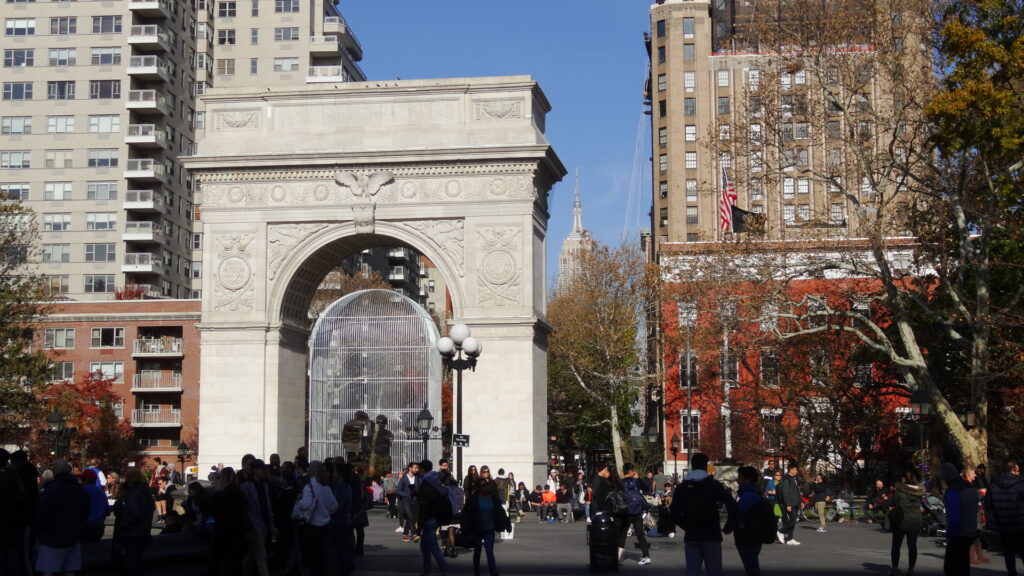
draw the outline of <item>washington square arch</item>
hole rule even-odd
[[[311,327],[308,312],[314,292],[326,274],[345,257],[376,246],[405,246],[419,251],[437,266],[448,287],[453,323],[466,323],[485,348],[475,371],[463,374],[463,431],[472,437],[464,461],[509,469],[531,485],[546,475],[547,390],[545,253],[549,190],[566,172],[544,135],[545,115],[551,107],[537,84],[528,76],[352,83],[290,91],[213,93],[205,95],[207,131],[196,155],[185,163],[200,184],[205,275],[200,329],[202,346],[199,445],[200,467],[237,461],[243,453],[291,455],[305,443],[307,347]]]

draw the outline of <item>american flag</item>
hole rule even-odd
[[[723,167],[722,172],[722,192],[720,202],[720,229],[723,231],[730,231],[733,223],[732,212],[732,206],[735,205],[737,197],[735,187],[729,179],[725,169]]]

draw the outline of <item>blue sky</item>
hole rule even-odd
[[[554,108],[547,116],[547,137],[570,173],[553,189],[548,238],[548,280],[557,274],[557,255],[562,241],[572,226],[573,169],[580,168],[584,226],[602,243],[619,246],[626,231],[635,239],[637,228],[649,226],[649,120],[641,117],[643,89],[648,63],[642,38],[648,28],[649,0],[342,0],[339,8],[364,48],[364,59],[360,64],[370,79],[494,76],[528,74],[537,80]],[[634,168],[638,127],[643,130],[638,162]]]

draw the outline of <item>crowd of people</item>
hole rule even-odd
[[[674,537],[681,528],[687,576],[722,574],[722,534],[732,534],[746,574],[758,576],[761,546],[773,542],[795,547],[794,530],[802,509],[814,509],[821,533],[826,531],[826,508],[850,497],[843,488],[837,498],[820,473],[806,483],[796,461],[777,471],[773,463],[761,473],[749,465],[738,468],[735,494],[719,481],[705,454],[694,454],[687,474],[678,482],[657,470],[642,475],[628,462],[619,470],[603,465],[588,480],[583,472],[560,474],[556,471],[532,490],[501,468],[494,477],[489,466],[471,467],[460,482],[446,459],[410,463],[401,471],[373,479],[339,457],[310,462],[302,448],[291,462],[272,454],[268,462],[246,454],[237,469],[218,465],[210,472],[208,485],[190,480],[183,502],[173,496],[183,480],[172,466],[157,460],[151,469],[128,467],[122,476],[103,473],[94,462],[78,470],[59,458],[41,473],[23,451],[0,453],[0,572],[14,576],[74,573],[82,568],[82,544],[101,541],[112,513],[111,563],[118,574],[145,574],[145,554],[155,530],[163,534],[187,531],[210,541],[209,575],[351,573],[363,551],[369,510],[376,502],[387,507],[387,517],[397,520],[396,538],[419,545],[423,574],[444,573],[459,548],[472,548],[474,574],[479,576],[483,556],[490,576],[498,575],[494,546],[496,535],[512,538],[515,525],[534,512],[539,523],[585,523],[611,527],[617,537],[619,563],[623,563],[627,539],[635,536],[642,566],[652,563],[649,537]],[[918,535],[938,525],[946,540],[944,574],[969,575],[971,565],[990,562],[981,541],[983,524],[1000,537],[1008,574],[1016,575],[1016,557],[1024,558],[1024,482],[1018,462],[1007,462],[1005,472],[990,479],[984,466],[960,469],[947,462],[927,485],[911,466],[894,482],[877,481],[861,507],[863,520],[891,533],[891,575],[915,574]],[[930,500],[938,500],[943,516],[929,517]],[[899,570],[905,543],[906,572]]]

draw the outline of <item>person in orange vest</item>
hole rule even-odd
[[[550,485],[546,484],[542,493],[542,503],[540,515],[541,521],[545,521],[551,523],[555,523],[555,513],[557,498],[556,494],[551,489]]]

